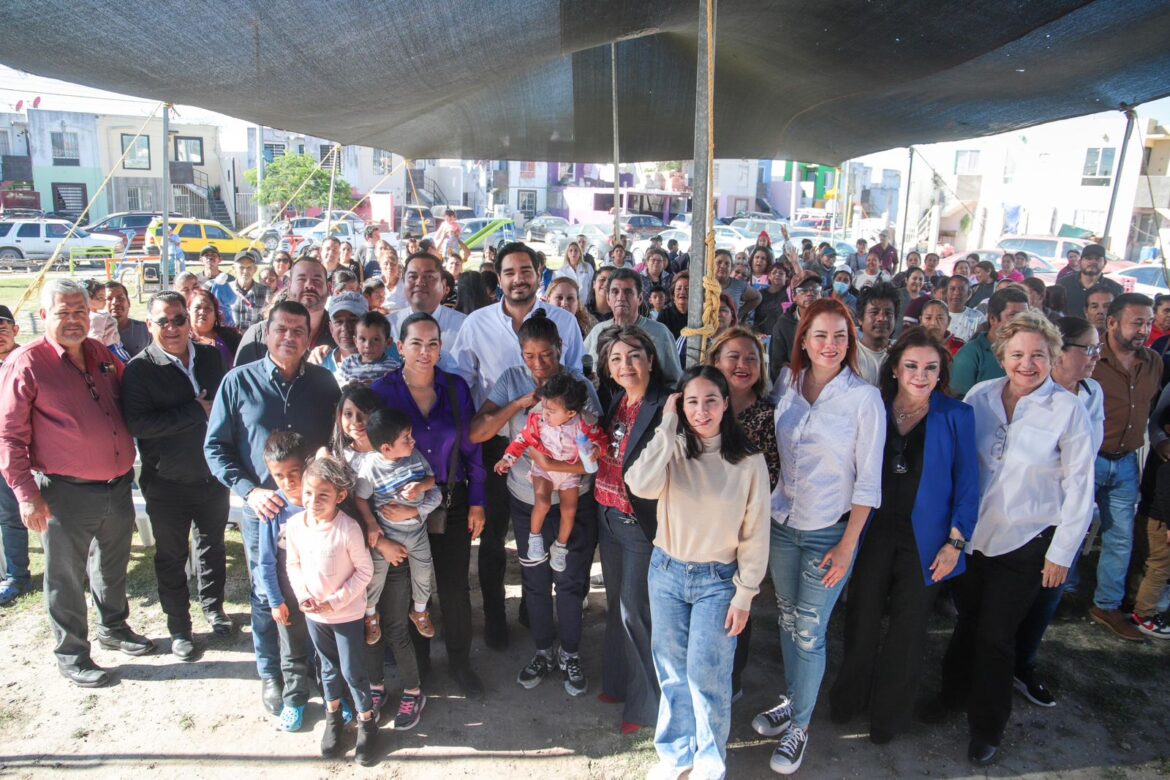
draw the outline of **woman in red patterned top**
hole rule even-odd
[[[652,339],[636,326],[612,327],[603,333],[599,341],[599,371],[603,381],[615,390],[602,426],[612,443],[601,454],[593,492],[598,505],[599,539],[608,610],[603,652],[602,702],[624,702],[621,731],[626,734],[657,723],[659,692],[651,653],[648,576],[652,544],[657,528],[657,502],[632,496],[623,475],[653,437],[669,394]],[[639,659],[633,665],[626,660]]]

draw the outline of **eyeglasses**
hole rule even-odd
[[[996,431],[996,441],[993,445],[991,451],[992,456],[998,460],[1003,458],[1006,448],[1008,429],[1007,424],[1001,424]]]
[[[185,314],[178,314],[170,319],[164,317],[152,321],[161,329],[169,325],[175,328],[180,328],[184,326],[188,323],[188,316]]]
[[[614,460],[618,460],[620,455],[622,441],[627,434],[628,426],[626,423],[620,423],[615,428],[611,436],[611,442],[609,455]]]
[[[1102,353],[1103,348],[1102,344],[1085,345],[1067,342],[1062,345],[1062,350],[1066,351],[1071,348],[1076,348],[1084,350],[1087,357],[1092,358],[1099,358]]]
[[[86,371],[82,374],[92,399],[95,401],[100,401],[100,396],[97,390],[95,381],[92,375]]]

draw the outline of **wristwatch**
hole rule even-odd
[[[955,548],[961,552],[965,549],[967,543],[965,539],[959,538],[948,538],[946,544]]]

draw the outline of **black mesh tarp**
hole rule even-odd
[[[343,142],[385,148],[412,158],[518,159],[598,162],[612,157],[609,42],[617,39],[622,160],[688,159],[693,149],[697,0],[426,0],[385,2],[286,0],[9,0],[0,7],[0,62],[37,74],[140,96],[199,106],[251,121]],[[1146,101],[1170,93],[1170,3],[1165,0],[820,0],[722,0],[718,3],[715,131],[717,156],[833,162],[876,150],[915,143],[964,138]]]

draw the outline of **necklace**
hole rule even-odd
[[[909,410],[901,410],[895,405],[893,409],[896,423],[903,423],[906,419],[918,416],[929,407],[929,400],[928,400],[917,408]]]

